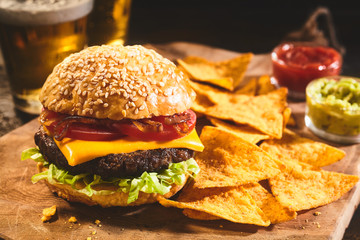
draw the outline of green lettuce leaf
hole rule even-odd
[[[22,161],[27,159],[31,159],[35,161],[36,162],[43,162],[45,161],[43,157],[38,148],[30,148],[25,150],[24,150],[21,155],[21,159]]]
[[[103,180],[100,175],[85,174],[71,175],[68,171],[61,169],[50,163],[46,162],[38,148],[29,148],[31,149],[24,150],[21,156],[21,160],[32,159],[37,162],[42,162],[49,170],[33,175],[31,179],[33,183],[45,179],[52,184],[67,184],[71,185],[73,189],[90,197],[93,195],[109,195],[118,192],[128,192],[129,194],[127,202],[128,204],[137,200],[140,191],[146,193],[157,193],[163,195],[169,192],[172,184],[182,185],[186,181],[187,176],[194,177],[199,173],[200,169],[195,160],[192,158],[182,162],[170,164],[168,169],[164,170],[159,173],[155,172],[144,172],[141,176],[133,178],[114,178]],[[98,191],[92,187],[102,183],[111,184],[117,187],[117,191],[107,190]],[[81,189],[77,189],[74,185],[78,182],[85,183],[85,187]]]

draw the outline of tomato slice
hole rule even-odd
[[[75,139],[91,141],[109,141],[129,136],[135,140],[148,141],[167,141],[182,137],[188,134],[192,130],[194,129],[196,121],[196,115],[193,111],[189,110],[182,113],[169,116],[161,116],[140,120],[124,120],[118,121],[94,119],[84,118],[80,118],[75,121],[73,120],[67,124],[63,122],[72,116],[55,113],[46,109],[45,109],[43,113],[45,117],[40,117],[43,119],[45,118],[44,122],[48,121],[52,124],[44,124],[54,137],[60,140],[64,137]],[[145,128],[139,128],[139,125],[143,125]],[[151,126],[151,123],[157,127]]]
[[[136,139],[140,139],[144,141],[166,141],[182,137],[187,134],[194,129],[196,122],[196,114],[192,110],[188,110],[183,113],[177,115],[188,115],[188,120],[184,122],[176,124],[168,125],[170,124],[165,124],[166,119],[172,116],[160,116],[151,118],[152,121],[161,123],[163,127],[162,131],[155,132],[153,131],[143,131],[138,128],[135,124],[131,123],[114,123],[113,126],[116,129],[123,132],[126,135],[132,137]]]

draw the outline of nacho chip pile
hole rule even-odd
[[[281,88],[264,95],[252,96],[241,94],[233,94],[215,89],[209,86],[200,86],[196,83],[192,83],[191,85],[197,94],[197,98],[192,107],[194,111],[210,117],[231,121],[237,124],[242,124],[250,126],[255,129],[272,137],[280,139],[282,135],[284,123],[284,112],[287,108],[287,104],[286,100],[287,92],[287,88]]]
[[[201,172],[180,193],[176,199],[171,200],[160,197],[158,202],[166,207],[174,207],[183,209],[183,214],[191,218],[201,220],[210,220],[225,219],[236,223],[251,224],[262,226],[279,223],[296,218],[299,211],[315,208],[335,201],[352,189],[359,180],[358,176],[322,170],[321,167],[329,165],[342,159],[346,155],[343,151],[323,143],[318,142],[299,136],[285,127],[296,125],[286,101],[287,90],[282,88],[277,89],[271,84],[270,77],[266,75],[249,79],[247,83],[239,87],[249,62],[244,60],[250,56],[245,56],[222,62],[212,63],[203,59],[192,57],[187,58],[179,62],[191,79],[203,82],[190,82],[197,94],[197,98],[193,110],[205,116],[213,126],[203,126],[200,138],[205,147],[204,151],[195,155],[195,159],[200,166]],[[240,72],[232,76],[238,76],[237,80],[223,80],[231,75],[230,71],[236,71],[235,65],[241,62],[245,66],[237,66]],[[221,85],[222,80],[227,84]]]
[[[214,63],[200,57],[190,56],[182,60],[180,58],[178,61],[179,65],[183,68],[190,77],[195,80],[214,84],[215,85],[231,91],[241,84],[244,78],[245,73],[250,62],[253,56],[252,52],[240,55],[236,58],[225,61],[217,62]]]

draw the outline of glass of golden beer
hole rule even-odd
[[[93,5],[93,0],[33,0],[29,1],[13,0],[0,0],[0,38],[1,46],[7,73],[10,83],[16,108],[24,112],[32,114],[36,114],[40,113],[42,107],[38,99],[39,92],[44,82],[56,64],[60,62],[71,53],[78,52],[86,46],[87,42],[86,30],[87,16],[92,9]]]
[[[129,21],[131,4],[131,0],[95,0],[94,5],[93,11],[89,14],[88,29],[88,42],[89,46],[95,45],[110,44],[124,44],[127,39],[128,25]]]

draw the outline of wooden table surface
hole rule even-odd
[[[29,178],[35,171],[35,164],[31,161],[20,162],[18,158],[22,149],[33,146],[32,136],[38,125],[35,120],[1,138],[0,143],[1,162],[2,166],[0,180],[0,202],[1,206],[0,215],[0,238],[9,239],[56,239],[65,237],[71,239],[85,239],[89,236],[101,239],[115,239],[121,236],[125,239],[144,238],[152,239],[178,237],[180,233],[183,239],[207,239],[211,238],[226,239],[340,239],[358,204],[360,195],[358,187],[354,188],[351,192],[338,201],[326,206],[318,208],[323,214],[315,217],[312,210],[301,213],[296,220],[266,228],[262,228],[232,223],[225,221],[197,221],[188,219],[182,215],[179,210],[164,208],[156,204],[145,207],[127,208],[114,208],[104,209],[97,207],[88,207],[81,204],[72,204],[56,197],[50,193],[43,183],[31,185]],[[202,46],[183,43],[153,46],[162,54],[170,58],[183,57],[191,53],[214,60],[219,60],[237,55],[237,53]],[[22,124],[25,120],[14,112],[8,85],[5,81],[5,76],[3,71],[0,75],[0,100],[1,134],[8,132]],[[356,174],[359,170],[353,166],[358,166],[359,146],[348,146],[342,148],[349,154],[345,159],[330,167],[329,170]],[[41,209],[56,203],[59,207],[59,213],[54,222],[42,224],[40,220]],[[352,219],[343,239],[356,239],[360,238],[359,210]],[[304,129],[303,123],[303,115],[304,103],[292,103],[299,130]],[[77,217],[80,224],[70,226],[66,221],[72,214]],[[103,227],[96,227],[94,223],[95,219],[101,219]],[[309,131],[305,129],[303,135],[314,138]],[[316,227],[312,222],[321,222],[322,228]],[[263,68],[268,68],[265,61]],[[14,179],[8,176],[17,176]],[[97,234],[92,235],[95,229]]]

